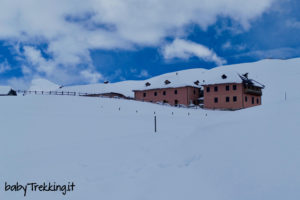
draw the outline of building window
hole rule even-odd
[[[233,90],[236,90],[237,89],[237,85],[233,85]]]
[[[168,103],[168,101],[167,100],[163,100],[163,103]]]
[[[234,102],[238,101],[237,100],[237,96],[234,96],[233,99]]]
[[[215,92],[219,91],[218,90],[218,86],[215,86],[214,89]]]
[[[166,91],[163,91],[163,95],[166,95]]]
[[[254,97],[252,97],[252,104],[254,104]]]
[[[218,103],[218,98],[216,96],[214,99],[215,104],[216,103]]]
[[[174,103],[176,105],[178,105],[179,101],[177,100],[175,100]]]
[[[248,100],[248,97],[246,95],[245,97],[245,102],[249,101]]]
[[[143,93],[143,97],[146,97],[146,93]]]
[[[210,92],[210,87],[207,87],[206,90],[206,92]]]
[[[174,94],[176,94],[177,96],[178,91],[176,90],[175,89]]]
[[[226,91],[229,91],[230,90],[230,86],[228,85],[226,85]]]
[[[259,104],[259,99],[257,97],[257,104]]]
[[[229,102],[230,101],[230,97],[226,97],[226,102]]]
[[[194,96],[196,94],[196,90],[194,88],[193,92]]]
[[[157,96],[157,92],[154,92],[154,96]]]

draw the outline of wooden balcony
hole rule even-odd
[[[261,96],[262,94],[262,93],[261,89],[257,89],[245,88],[244,90],[245,94],[253,95],[257,96]]]

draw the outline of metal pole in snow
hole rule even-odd
[[[157,131],[157,119],[155,115],[154,117],[154,126],[155,134]]]
[[[287,96],[286,91],[285,93],[285,102],[287,98]]]

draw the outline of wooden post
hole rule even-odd
[[[157,119],[155,115],[154,117],[154,128],[155,134],[157,131]]]

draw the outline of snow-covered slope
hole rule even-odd
[[[29,89],[31,91],[53,91],[59,89],[60,86],[49,81],[45,79],[40,79],[41,78],[37,79],[33,79],[31,83],[31,85]]]
[[[124,95],[128,97],[134,97],[134,94],[132,90],[138,86],[143,84],[144,81],[125,81],[121,82],[105,84],[104,83],[85,85],[79,85],[63,87],[64,88],[59,89],[59,91],[73,92],[86,93],[97,94],[114,92],[115,93],[119,93]]]
[[[1,126],[0,139],[0,159],[1,189],[6,180],[9,184],[35,182],[41,183],[51,181],[62,185],[72,180],[76,184],[75,191],[64,196],[57,192],[28,192],[26,199],[33,200],[41,199],[46,200],[60,199],[79,200],[85,199],[126,200],[164,200],[168,199],[177,200],[187,199],[192,200],[264,200],[268,199],[277,200],[298,200],[300,196],[300,175],[299,171],[300,163],[299,127],[300,121],[300,94],[297,89],[300,78],[300,59],[284,60],[266,60],[255,63],[221,67],[206,71],[207,78],[226,71],[249,72],[250,77],[258,80],[266,85],[263,98],[263,105],[239,111],[214,111],[198,109],[175,108],[130,100],[60,96],[36,96],[0,97],[0,111],[6,115],[0,115]],[[0,189],[0,196],[4,199],[23,199],[23,192],[5,192]],[[192,74],[189,70],[178,72],[194,79],[197,69]],[[157,133],[154,133],[154,112],[157,117]],[[285,91],[288,97],[285,101]]]
[[[7,95],[10,91],[12,88],[9,86],[0,86],[0,95]]]
[[[282,85],[289,84],[294,84],[299,78],[300,58],[295,59],[285,60],[278,60],[274,59],[270,60],[263,60],[258,62],[223,66],[215,68],[210,70],[206,70],[201,68],[197,69],[192,69],[169,73],[158,76],[142,81],[127,81],[115,83],[86,85],[65,87],[60,90],[64,91],[77,92],[98,93],[115,92],[123,94],[130,97],[134,97],[134,94],[133,90],[166,87],[175,87],[185,85],[193,85],[195,81],[199,80],[201,84],[210,83],[214,80],[218,81],[216,77],[221,77],[222,74],[232,74],[236,73],[243,74],[249,72],[249,77],[256,80],[267,86],[263,92],[264,94],[263,100],[269,101],[270,100],[275,100],[279,98],[283,99],[286,92],[292,98],[296,92],[290,87],[282,87]],[[167,85],[164,84],[165,79],[171,81],[171,84]],[[151,83],[150,87],[144,86],[147,82]],[[288,82],[285,80],[291,80]]]

